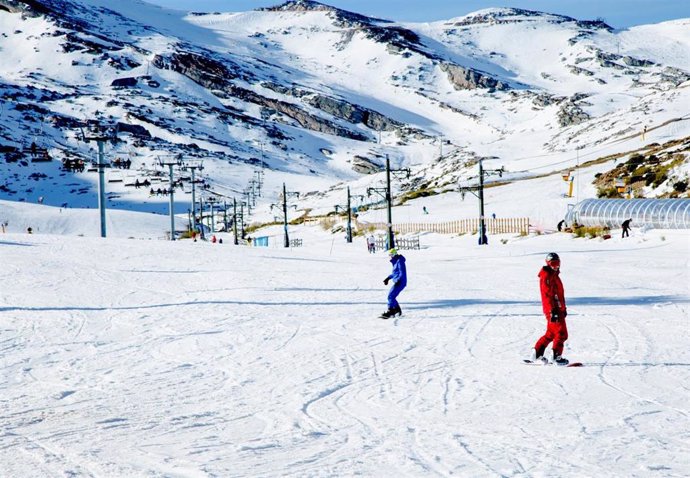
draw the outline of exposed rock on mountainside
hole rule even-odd
[[[273,112],[282,114],[272,116],[275,121],[286,122],[282,115],[293,120],[300,126],[315,131],[361,141],[371,140],[369,136],[340,126],[324,118],[320,118],[306,111],[296,104],[263,96],[251,90],[234,85],[230,80],[239,78],[237,70],[230,69],[220,62],[197,54],[189,53],[175,53],[168,57],[158,55],[154,57],[153,64],[159,68],[173,70],[186,76],[209,90],[222,92],[226,97],[232,97],[267,108],[269,114]],[[246,75],[243,79],[247,80]]]
[[[260,11],[289,11],[296,12],[319,11],[332,13],[339,22],[352,22],[352,24],[368,24],[371,22],[383,22],[392,23],[388,20],[369,17],[352,12],[344,10],[311,0],[290,0],[280,5],[272,7],[267,7],[256,9]]]
[[[565,127],[580,124],[591,118],[581,107],[577,105],[573,99],[570,99],[562,104],[558,112],[558,120],[560,126]]]
[[[560,24],[568,22],[573,23],[578,27],[586,29],[603,29],[611,31],[611,27],[601,20],[588,21],[590,20],[580,21],[568,16],[551,14],[546,15],[541,12],[516,8],[504,8],[500,9],[491,9],[474,14],[467,15],[463,19],[452,22],[454,26],[467,26],[485,24],[495,25],[502,24],[511,24],[534,20],[545,21],[551,23]]]
[[[352,161],[352,169],[356,172],[362,174],[371,174],[382,171],[383,167],[380,163],[368,158],[362,156],[356,155]]]
[[[444,62],[440,64],[441,70],[447,73],[449,81],[453,84],[454,88],[459,90],[466,89],[472,89],[483,88],[503,90],[509,89],[508,85],[502,82],[481,73],[475,70]]]
[[[396,121],[381,114],[373,110],[354,104],[342,99],[338,99],[320,94],[316,92],[303,89],[293,85],[289,88],[272,82],[262,82],[262,86],[274,91],[300,99],[313,107],[353,124],[361,124],[377,131],[398,131],[405,127],[403,123]]]

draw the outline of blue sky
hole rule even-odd
[[[635,25],[654,23],[674,19],[690,17],[690,0],[524,0],[520,1],[502,0],[322,0],[322,2],[344,9],[372,16],[401,21],[421,22],[448,19],[488,7],[515,7],[566,15],[583,20],[602,18],[614,28],[624,28]],[[251,10],[255,8],[280,4],[283,0],[145,0],[151,3],[182,10],[235,12]]]

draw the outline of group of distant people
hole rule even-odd
[[[131,167],[132,162],[129,158],[125,160],[124,160],[120,158],[115,158],[112,163],[113,167],[117,168],[118,169],[125,169],[129,170]]]
[[[83,172],[85,169],[85,162],[80,159],[71,159],[65,158],[62,162],[62,167],[64,171],[73,172]]]
[[[140,182],[138,178],[135,181],[134,185],[136,189],[139,189],[141,187],[148,187],[152,184],[151,183],[148,179],[141,181]]]
[[[167,196],[170,194],[170,190],[167,188],[156,188],[158,189],[151,188],[150,191],[150,195],[153,196]]]
[[[631,229],[632,217],[623,221],[621,225],[622,231],[622,238],[628,237]],[[562,232],[567,226],[565,220],[561,220],[557,225],[557,231]],[[578,227],[575,223],[572,227]]]

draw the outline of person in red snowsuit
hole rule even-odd
[[[562,365],[568,364],[568,360],[562,357],[565,342],[568,338],[566,320],[567,312],[563,285],[559,276],[560,270],[560,259],[557,253],[549,253],[546,258],[546,264],[538,273],[543,311],[547,321],[547,328],[545,334],[536,342],[532,355],[534,360],[546,361],[544,354],[547,346],[552,342],[553,362]]]

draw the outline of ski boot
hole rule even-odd
[[[402,311],[399,305],[390,310],[391,314],[391,317],[400,316],[402,315]]]
[[[387,311],[383,312],[380,316],[380,318],[384,319],[388,319],[392,317],[394,314],[394,309],[388,309]]]
[[[561,356],[554,353],[554,357],[553,361],[556,365],[565,366],[569,364],[569,360]]]
[[[537,350],[533,348],[530,357],[530,361],[533,363],[539,363],[548,364],[548,359],[543,355],[543,351],[540,355],[537,354]]]

